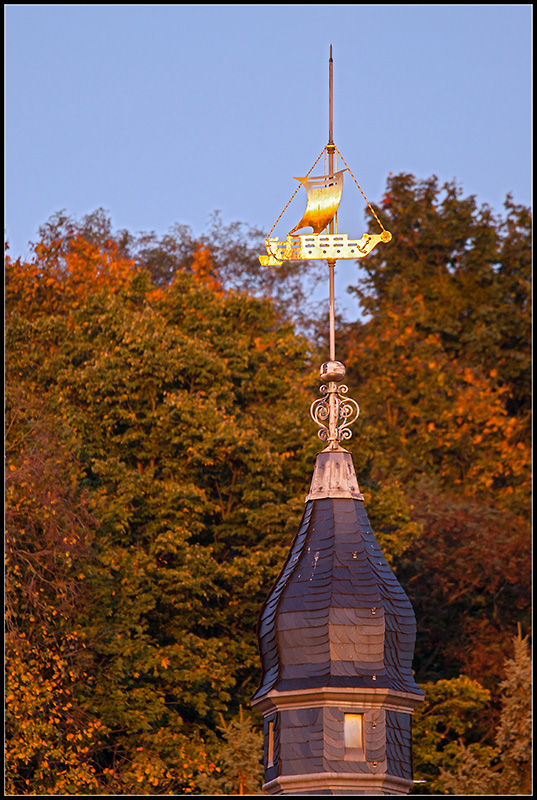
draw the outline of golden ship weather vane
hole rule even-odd
[[[321,440],[328,443],[325,451],[341,449],[340,441],[350,439],[352,435],[349,427],[359,415],[359,405],[347,395],[348,387],[341,383],[346,373],[344,363],[335,360],[335,321],[334,278],[335,264],[338,259],[356,259],[365,257],[380,243],[388,243],[392,238],[391,233],[385,229],[366,197],[333,140],[333,70],[332,47],[330,45],[329,72],[329,141],[306,175],[296,178],[300,184],[277,219],[265,240],[266,254],[259,256],[261,266],[278,266],[288,261],[326,260],[329,270],[329,292],[330,360],[321,365],[320,374],[323,384],[320,388],[322,397],[313,402],[310,409],[310,415],[319,428],[318,435]],[[337,232],[337,213],[341,200],[343,188],[343,177],[345,172],[349,173],[380,228],[380,234],[365,233],[359,240],[350,240],[347,234]],[[301,187],[305,187],[307,194],[307,206],[301,220],[288,234],[284,241],[272,236],[274,229]],[[324,174],[315,176],[311,174],[324,154]],[[337,171],[337,156],[345,167]],[[313,233],[296,233],[311,226]]]

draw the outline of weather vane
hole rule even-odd
[[[267,254],[258,257],[262,266],[280,266],[284,261],[326,260],[329,268],[329,294],[330,360],[322,364],[320,374],[323,384],[320,388],[322,397],[313,402],[310,409],[310,415],[319,428],[318,435],[321,440],[328,443],[325,450],[341,449],[340,441],[351,439],[352,433],[349,428],[359,415],[359,405],[347,395],[348,387],[341,383],[346,373],[344,364],[335,358],[335,321],[334,278],[335,264],[338,259],[354,259],[366,257],[379,243],[388,243],[392,238],[391,233],[385,229],[366,197],[333,140],[333,70],[332,47],[330,45],[329,72],[329,141],[306,175],[296,178],[300,184],[275,222],[265,241]],[[347,170],[354,181],[381,230],[379,234],[366,233],[358,240],[349,240],[348,235],[337,233],[337,212],[341,199],[343,187],[343,175]],[[271,235],[279,221],[301,187],[305,187],[307,194],[307,207],[301,220],[288,234],[284,242]],[[324,175],[316,176],[310,175],[324,154]],[[337,172],[337,159],[338,155],[345,168]],[[314,233],[296,233],[310,226]]]

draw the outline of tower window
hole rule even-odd
[[[272,767],[274,762],[274,723],[272,719],[268,723],[268,728],[267,751],[267,768]]]
[[[344,713],[344,735],[345,759],[350,760],[365,760],[364,735],[364,715],[360,714]]]

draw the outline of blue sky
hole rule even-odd
[[[531,205],[531,130],[532,6],[524,4],[436,5],[143,5],[9,5],[5,6],[5,228],[12,256],[26,255],[40,225],[60,209],[77,218],[102,206],[109,212],[114,228],[165,233],[177,221],[202,234],[213,211],[219,210],[225,223],[240,220],[268,232],[297,185],[292,176],[306,174],[328,139],[328,53],[332,43],[334,59],[334,140],[368,198],[379,202],[389,173],[409,172],[421,179],[436,174],[441,182],[456,179],[464,192],[500,212],[507,192],[519,203]],[[351,236],[365,231],[363,200],[349,182],[342,204]],[[288,212],[289,228],[299,220],[306,203],[298,195]],[[337,288],[345,305],[345,283],[356,275],[356,267],[345,264]]]

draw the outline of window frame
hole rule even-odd
[[[366,761],[365,720],[365,712],[361,711],[359,712],[353,711],[351,712],[343,712],[343,734],[344,756],[344,760],[361,761]],[[351,725],[355,726],[358,719],[360,720],[359,729],[359,734],[356,738],[356,731],[351,730]],[[359,744],[354,743],[358,737]]]

